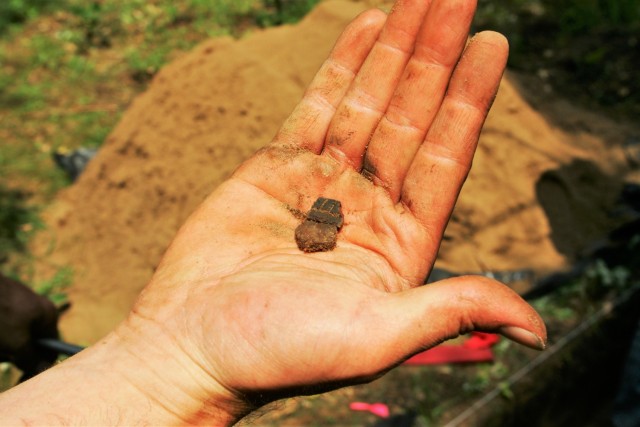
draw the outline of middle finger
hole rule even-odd
[[[465,46],[476,7],[476,0],[447,0],[434,2],[430,10],[416,42],[416,48],[404,71],[403,76],[384,115],[380,121],[370,141],[364,161],[362,173],[376,184],[388,189],[393,201],[398,200],[401,186],[408,169],[439,109],[448,86],[453,71]]]
[[[430,4],[430,0],[397,0],[378,39],[343,99],[337,108],[325,138],[324,154],[333,157],[341,163],[347,163],[358,171],[362,162],[363,153],[375,128],[387,107],[394,90],[413,51],[415,40]]]

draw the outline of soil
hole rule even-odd
[[[162,69],[144,94],[136,98],[83,175],[73,186],[63,191],[44,215],[48,228],[34,242],[34,250],[45,259],[36,270],[45,277],[54,266],[72,265],[75,282],[68,290],[73,307],[61,322],[67,340],[88,344],[100,338],[125,316],[142,287],[147,283],[177,228],[213,188],[226,179],[243,160],[268,142],[299,99],[345,24],[366,6],[362,3],[336,0],[324,2],[299,24],[258,31],[239,40],[224,38],[207,41]],[[621,220],[611,215],[623,181],[630,168],[622,145],[635,130],[623,124],[578,109],[561,100],[528,100],[536,95],[517,74],[507,73],[484,129],[473,167],[447,229],[437,265],[455,271],[509,270],[527,268],[541,273],[562,269]]]
[[[113,328],[126,315],[141,289],[149,280],[173,234],[207,194],[228,177],[242,161],[268,142],[293,108],[346,23],[365,8],[365,2],[333,0],[323,2],[299,24],[258,31],[238,40],[224,38],[207,41],[160,70],[147,91],[135,100],[77,183],[60,193],[43,216],[48,228],[35,239],[33,250],[42,259],[36,273],[46,278],[55,267],[68,264],[74,270],[74,281],[68,292],[72,307],[60,324],[65,340],[80,344],[93,343]],[[625,218],[615,215],[615,205],[623,183],[633,171],[623,144],[639,129],[580,109],[530,85],[526,77],[508,71],[486,123],[472,170],[453,214],[439,254],[438,267],[460,272],[529,269],[540,275],[566,268]],[[352,388],[325,397],[328,406],[336,396],[355,397]],[[393,371],[397,381],[413,381],[407,374]]]

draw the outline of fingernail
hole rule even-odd
[[[531,348],[537,350],[542,350],[546,349],[546,343],[544,339],[531,332],[519,327],[513,326],[506,326],[501,328],[499,332],[504,336],[514,341]]]

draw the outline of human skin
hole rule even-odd
[[[0,425],[22,421],[33,424],[189,424],[230,425],[266,403],[290,396],[316,393],[376,379],[410,356],[471,330],[495,331],[529,347],[544,349],[547,334],[542,320],[530,306],[506,286],[484,277],[461,277],[422,286],[435,260],[444,229],[471,164],[480,131],[504,70],[509,49],[503,36],[488,31],[466,40],[476,4],[474,0],[398,0],[389,16],[378,10],[364,12],[347,27],[300,102],[271,143],[248,160],[195,211],[179,231],[148,286],[143,291],[128,318],[99,343],[0,397]],[[297,248],[293,232],[302,219],[295,212],[306,212],[319,196],[341,201],[344,219],[335,250],[305,254]]]

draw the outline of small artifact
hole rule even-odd
[[[336,245],[337,234],[343,223],[343,216],[341,210],[341,202],[337,200],[320,197],[314,203],[307,215],[305,220],[296,228],[295,233],[296,242],[300,250],[307,253],[328,251],[334,249]]]

